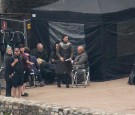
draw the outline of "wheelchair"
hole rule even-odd
[[[90,74],[89,67],[85,66],[83,67],[80,65],[73,65],[73,68],[71,73],[72,83],[72,88],[76,86],[76,87],[80,86],[84,86],[86,88],[87,85],[90,86]]]
[[[33,69],[32,69],[29,74],[28,80],[29,82],[29,86],[31,87],[35,87],[39,85],[38,77],[35,73]]]

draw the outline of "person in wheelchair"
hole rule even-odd
[[[78,46],[77,50],[78,52],[78,54],[73,62],[73,69],[74,67],[83,68],[81,69],[86,68],[86,66],[88,62],[88,56],[85,50],[84,46]]]
[[[89,77],[88,70],[89,72],[88,65],[88,57],[86,52],[84,46],[78,46],[77,50],[78,52],[78,54],[73,62],[73,66],[72,64],[73,68],[72,73],[71,72],[72,78],[72,86],[73,88],[75,83],[77,87],[78,84],[84,84],[85,88],[87,83],[88,85],[89,81],[88,75]]]
[[[29,48],[25,47],[25,51],[24,51],[27,56],[28,56],[29,60],[29,61],[33,63],[33,64],[29,66],[32,66],[28,68],[30,68],[29,73],[29,75],[33,75],[34,73],[35,77],[37,76],[37,80],[40,84],[41,87],[45,85],[43,82],[43,80],[40,73],[40,69],[39,65],[35,56],[32,56]],[[36,78],[34,78],[35,79],[36,81]]]

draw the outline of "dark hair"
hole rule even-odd
[[[24,44],[19,44],[18,47],[20,48],[24,48]]]
[[[60,42],[61,41],[56,41],[53,46],[52,49],[52,51],[56,51],[56,44],[59,44]]]
[[[25,47],[24,53],[32,54],[31,53],[31,52],[29,48],[27,47]]]
[[[19,48],[14,48],[14,51],[20,51]]]
[[[64,38],[64,37],[68,36],[67,37],[69,36],[67,35],[63,35],[61,39],[62,43]]]

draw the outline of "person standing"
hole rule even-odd
[[[58,78],[57,86],[60,87],[61,87],[61,81],[64,77],[65,78],[66,86],[66,88],[69,88],[70,74],[72,70],[72,66],[71,61],[73,57],[73,48],[71,42],[69,42],[68,37],[69,36],[65,36],[61,39],[63,40],[58,44],[57,53],[58,59],[57,70],[56,70],[58,75],[57,78],[58,76],[57,80]]]
[[[20,52],[19,48],[15,48],[14,51],[14,55],[11,59],[10,61],[12,73],[10,75],[11,79],[12,77],[13,92],[13,97],[15,97],[20,98],[22,93],[22,88],[24,81],[24,72],[23,59],[20,53]]]
[[[11,71],[10,67],[11,69],[11,65],[9,63],[10,58],[13,56],[13,52],[11,47],[9,45],[6,49],[6,52],[4,58],[5,74],[6,88],[6,94],[4,94],[8,97],[11,97],[12,81],[12,77],[10,77]]]
[[[25,92],[26,83],[28,82],[28,77],[30,73],[30,69],[32,64],[34,63],[30,62],[28,57],[24,52],[25,49],[24,44],[20,44],[19,46],[20,54],[22,57],[23,64],[24,70],[24,83],[22,89],[22,95],[20,96],[28,96],[28,93]]]

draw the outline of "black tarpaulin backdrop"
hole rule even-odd
[[[101,81],[114,79],[123,77],[130,73],[133,64],[135,52],[135,12],[135,0],[59,0],[59,1],[49,5],[37,8],[32,9],[32,32],[33,40],[29,47],[34,48],[38,42],[42,42],[49,53],[51,48],[56,41],[61,39],[63,35],[68,35],[70,40],[75,47],[82,44],[85,44],[86,48],[89,58],[90,72],[91,76],[91,80],[95,80]]]

